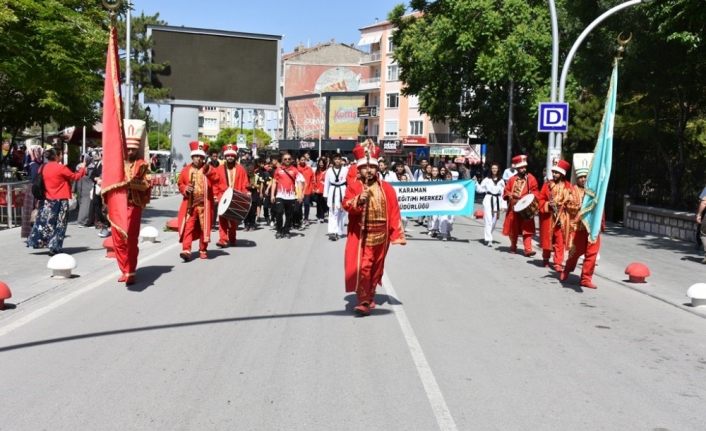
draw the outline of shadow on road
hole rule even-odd
[[[163,275],[172,271],[175,266],[149,266],[138,269],[136,276],[136,281],[135,285],[129,286],[126,290],[133,292],[142,292],[152,285]]]
[[[173,329],[207,325],[232,323],[272,319],[330,316],[353,317],[353,307],[358,304],[354,294],[347,297],[348,303],[345,310],[310,313],[263,315],[243,317],[238,317],[197,321],[141,327],[89,333],[31,342],[0,347],[0,353],[27,348],[58,343],[108,336],[144,332],[167,329]],[[392,313],[392,310],[375,308],[372,312],[370,317],[374,318],[377,315],[383,315]],[[377,295],[376,299],[379,297],[388,301],[397,301],[386,295]]]
[[[85,252],[93,250],[101,250],[98,248],[92,249],[88,247],[64,247],[60,253],[72,255]],[[49,255],[49,249],[44,249],[43,251],[37,252],[30,252],[30,254],[37,256]]]

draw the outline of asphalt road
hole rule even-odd
[[[211,259],[181,263],[175,235],[166,236],[137,272],[141,282],[129,290],[116,282],[116,267],[97,270],[40,297],[0,321],[0,368],[2,372],[2,430],[424,430],[702,430],[706,392],[706,319],[604,279],[596,291],[580,290],[576,274],[565,288],[559,284],[556,274],[519,255],[509,255],[505,238],[494,250],[481,245],[482,228],[476,221],[461,219],[452,233],[459,239],[446,243],[423,236],[415,226],[406,247],[392,247],[386,267],[386,287],[377,294],[379,306],[369,318],[353,318],[354,296],[344,293],[342,268],[344,241],[328,242],[325,225],[314,225],[291,239],[275,240],[269,229],[239,234],[238,248],[211,251]]]

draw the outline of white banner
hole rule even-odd
[[[419,182],[395,182],[389,183],[395,188],[402,217],[412,217],[436,215],[456,215],[461,216],[473,214],[476,184],[474,180]]]

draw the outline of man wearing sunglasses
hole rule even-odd
[[[297,200],[301,203],[303,200],[303,185],[305,181],[302,175],[292,164],[292,156],[287,153],[282,156],[282,165],[275,169],[270,192],[271,201],[275,202],[276,224],[276,239],[291,237],[290,232],[292,226],[294,206]]]

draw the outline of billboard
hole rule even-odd
[[[170,88],[168,99],[159,103],[189,106],[214,106],[274,110],[279,109],[279,78],[281,70],[281,36],[228,32],[216,30],[161,26],[148,26],[148,36],[154,40],[154,47],[151,53],[151,61],[156,64],[169,63],[163,72],[152,74],[152,83],[158,88]]]
[[[364,67],[357,65],[337,66],[305,64],[284,64],[284,96],[285,98],[319,92],[353,92],[358,91],[360,79],[364,79],[369,77],[369,67]]]
[[[359,95],[343,96],[331,95],[328,117],[329,124],[328,133],[330,139],[356,139],[360,135],[364,135],[364,120],[358,118],[358,108],[366,106],[366,99],[365,95]]]

